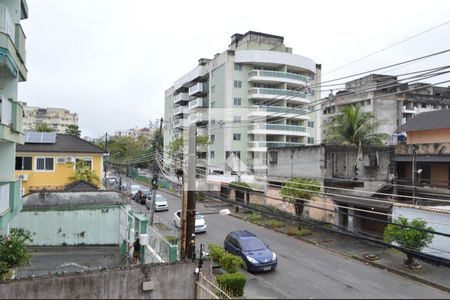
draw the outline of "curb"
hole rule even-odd
[[[292,237],[304,242],[321,248],[340,255],[349,258],[368,264],[379,269],[382,269],[414,281],[439,289],[448,293],[450,293],[450,287],[445,286],[428,280],[420,277],[418,277],[391,267],[385,266],[381,264],[362,258],[352,254],[348,254],[332,248],[326,247],[316,242],[305,239],[301,237]],[[253,223],[246,220],[244,220],[250,223],[267,229],[283,233],[285,233],[278,230],[275,230],[262,225]],[[233,213],[229,214],[234,217],[243,220],[245,219]]]

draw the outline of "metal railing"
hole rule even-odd
[[[281,113],[288,113],[302,115],[308,116],[309,111],[305,109],[301,109],[290,107],[269,106],[262,106],[258,107],[254,106],[256,107],[250,107],[250,112],[262,112]]]
[[[249,126],[249,130],[274,130],[287,131],[302,132],[306,132],[306,127],[302,126],[295,125],[279,124],[272,124],[264,123],[262,124],[252,124]]]
[[[292,97],[303,98],[307,99],[307,95],[305,93],[293,90],[284,89],[266,88],[250,88],[248,92],[249,95],[255,94],[266,95],[282,96],[287,97]]]
[[[304,146],[304,143],[296,142],[283,142],[265,141],[250,141],[252,142],[248,142],[248,147],[251,148],[267,148],[286,147],[293,147]]]
[[[230,296],[224,291],[218,287],[217,283],[213,282],[215,280],[211,279],[208,279],[204,274],[200,272],[198,276],[198,280],[196,282],[196,299],[232,299],[232,297]]]
[[[146,248],[144,261],[145,263],[166,262],[173,262],[177,261],[178,245],[171,244],[168,240],[149,225],[147,228],[147,231],[149,243]]]

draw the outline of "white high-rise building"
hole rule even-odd
[[[164,136],[165,150],[168,151],[170,143],[177,138],[181,137],[191,123],[197,123],[197,136],[207,137],[208,144],[198,148],[198,159],[205,162],[209,172],[223,173],[233,171],[241,173],[264,173],[267,168],[266,152],[268,148],[314,144],[321,140],[320,116],[321,112],[320,106],[315,106],[313,102],[320,97],[321,72],[321,66],[315,63],[312,59],[292,53],[292,49],[284,45],[284,37],[250,31],[245,34],[234,34],[231,38],[231,43],[225,51],[218,53],[211,59],[202,58],[194,69],[177,80],[165,93],[165,127]]]
[[[26,105],[26,103],[21,103],[23,104],[25,117],[24,118],[24,131],[33,131],[37,125],[46,124],[57,133],[66,133],[66,131],[70,125],[78,126],[78,117],[77,113],[71,113],[69,110],[61,108],[44,108],[29,106]]]

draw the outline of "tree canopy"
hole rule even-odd
[[[77,125],[68,125],[68,129],[67,127],[66,132],[68,134],[74,135],[80,137],[81,135],[81,130],[79,130],[79,126]]]
[[[294,202],[295,210],[297,216],[302,216],[304,210],[305,200],[311,200],[320,190],[320,185],[319,181],[312,179],[296,178],[292,178],[283,183],[280,193],[283,199],[287,201]]]
[[[381,122],[377,121],[372,113],[368,112],[364,112],[360,105],[350,105],[343,107],[342,112],[333,118],[331,122],[326,127],[326,139],[327,143],[333,143],[347,145],[360,145],[360,141],[362,145],[382,145],[387,140],[389,136],[383,133],[377,133],[377,129]]]
[[[35,128],[34,127],[33,131],[38,132],[53,132],[56,130],[48,126],[48,124],[44,123],[39,123],[41,124],[37,124]]]

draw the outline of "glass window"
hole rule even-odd
[[[240,243],[242,247],[242,250],[247,251],[252,251],[263,250],[267,248],[265,244],[260,240],[257,238],[248,238],[246,239],[242,239],[241,238]]]
[[[17,158],[16,156],[15,166],[15,170],[28,170],[26,171],[32,170],[32,157],[24,157],[18,156]]]
[[[50,157],[38,157],[36,160],[36,170],[39,171],[54,171],[54,158]]]
[[[242,64],[238,63],[235,63],[234,65],[234,69],[240,71],[242,70]]]
[[[215,135],[211,135],[210,138],[211,144],[214,144],[215,140]]]
[[[239,98],[234,98],[234,106],[241,106],[241,102],[243,102],[241,100],[243,99]]]
[[[215,92],[215,86],[214,84],[211,88],[211,93],[214,94]]]
[[[242,81],[234,80],[234,88],[242,88]]]
[[[241,116],[234,116],[233,119],[233,123],[241,123]]]
[[[234,141],[238,141],[241,140],[241,134],[239,133],[234,133],[233,135],[233,139]]]
[[[213,159],[215,158],[215,151],[210,151],[210,158]]]
[[[308,127],[310,128],[314,128],[314,121],[308,121]]]
[[[211,104],[211,108],[215,108],[215,101],[212,101]]]
[[[92,159],[90,158],[76,158],[75,163],[76,169],[87,166],[88,167],[92,170]]]

